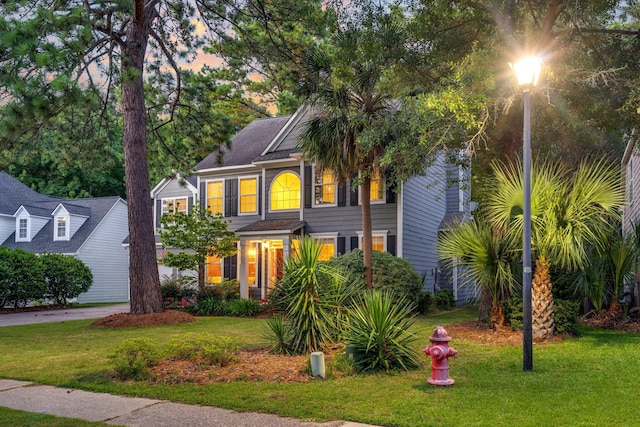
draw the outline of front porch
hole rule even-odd
[[[240,285],[240,297],[245,299],[249,298],[256,299],[266,299],[268,294],[282,276],[282,269],[284,261],[289,255],[293,247],[297,242],[296,238],[303,234],[305,221],[286,219],[288,220],[261,220],[235,231],[239,238],[238,265],[238,278]]]

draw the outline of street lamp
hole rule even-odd
[[[516,74],[518,83],[523,90],[524,110],[523,155],[524,200],[523,207],[523,367],[524,371],[531,371],[533,367],[532,342],[532,278],[531,255],[531,185],[530,181],[531,169],[530,124],[530,91],[537,83],[541,68],[541,59],[534,57],[527,57],[516,63],[510,65]]]

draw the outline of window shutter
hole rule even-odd
[[[351,250],[352,252],[354,249],[358,249],[358,240],[359,240],[358,236],[351,236],[350,240]]]
[[[396,201],[396,197],[395,186],[392,180],[391,181],[387,175],[387,178],[385,182],[386,192],[386,203],[395,203]]]
[[[225,202],[224,210],[224,214],[227,218],[228,217],[232,215],[232,206],[231,202],[232,196],[232,180],[230,179],[226,179],[224,185],[225,186],[224,193],[224,198],[225,196],[224,204]]]
[[[344,184],[339,184],[338,186],[337,205],[340,206],[346,206],[346,183]]]
[[[356,176],[357,175],[353,175],[351,180],[350,183],[350,205],[353,206],[357,206],[358,204],[358,186],[354,186],[354,180]]]
[[[345,254],[346,252],[345,248],[346,242],[346,240],[344,236],[337,238],[337,251],[338,255]]]
[[[156,228],[160,228],[161,226],[160,222],[160,218],[162,215],[162,201],[160,200],[156,200]]]
[[[237,278],[237,255],[234,255],[224,258],[224,271],[223,276],[227,279],[232,280]]]
[[[304,208],[312,208],[312,170],[311,165],[306,165],[304,168]]]
[[[396,194],[394,190],[388,186],[387,185],[386,192],[386,203],[395,203],[396,201]]]
[[[394,235],[388,235],[387,238],[387,252],[388,252],[393,255],[396,256],[396,236]]]
[[[257,182],[257,190],[256,188],[257,194],[257,204],[258,202],[257,211],[258,215],[261,215],[262,211],[262,199],[263,201],[262,194],[262,176],[259,176]]]
[[[238,180],[234,178],[234,179],[229,180],[231,183],[231,198],[230,196],[231,204],[231,216],[238,216]]]

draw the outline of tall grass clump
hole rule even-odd
[[[321,246],[314,238],[306,237],[299,241],[299,246],[285,262],[283,276],[271,295],[271,304],[284,316],[283,325],[275,323],[270,327],[272,340],[281,342],[273,347],[278,348],[285,348],[293,354],[303,354],[321,349],[324,344],[339,339],[345,319],[345,304],[353,294],[350,286],[346,285],[343,277],[338,270],[319,261]],[[274,334],[279,331],[280,337]]]
[[[373,290],[365,293],[361,303],[355,303],[348,310],[349,323],[346,335],[347,353],[352,357],[357,370],[365,372],[372,371],[388,371],[396,369],[408,370],[417,368],[421,366],[418,356],[409,348],[416,338],[412,333],[408,332],[413,323],[408,317],[414,309],[413,304],[405,298],[395,296],[392,292]]]

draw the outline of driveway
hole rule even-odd
[[[5,314],[0,314],[0,327],[53,322],[61,322],[75,320],[101,318],[118,313],[128,313],[130,310],[130,306],[127,302],[126,304],[118,304],[105,306],[72,308],[59,310],[51,310]]]

